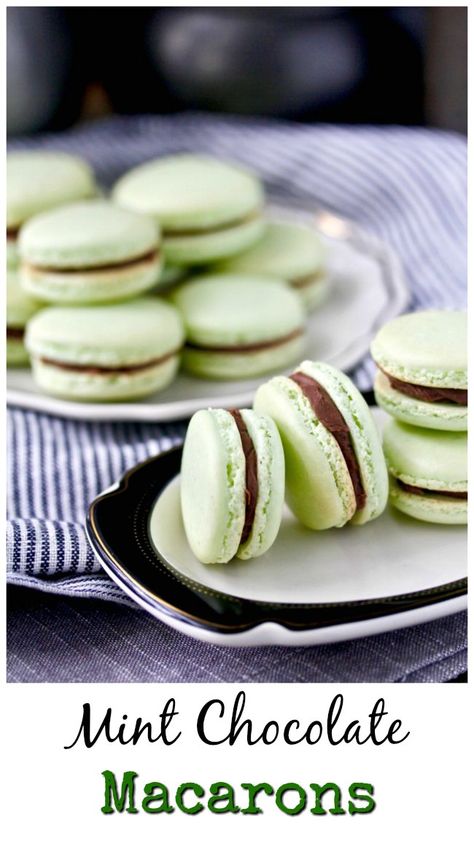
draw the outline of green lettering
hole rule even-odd
[[[241,787],[249,792],[249,801],[247,807],[241,809],[241,814],[259,814],[264,811],[256,805],[256,796],[262,791],[268,795],[274,795],[274,788],[268,783],[264,782],[256,784],[248,783],[242,783]]]
[[[341,806],[341,790],[337,784],[330,782],[320,786],[319,784],[311,783],[310,787],[315,793],[315,806],[311,809],[311,813],[318,815],[327,814],[321,802],[322,798],[327,791],[333,791],[334,795],[334,803],[333,807],[329,809],[330,814],[345,814],[345,810]]]
[[[174,809],[169,803],[169,796],[167,787],[162,782],[150,782],[145,785],[144,790],[146,796],[142,802],[142,808],[148,813],[153,814],[162,813],[160,812],[170,813],[174,811]],[[157,801],[159,802],[157,806],[152,806],[152,803]]]
[[[235,804],[234,788],[228,782],[215,782],[210,787],[210,791],[213,796],[208,800],[208,807],[212,813],[225,813],[229,812],[236,813],[240,812],[240,807]],[[226,801],[222,807],[217,804]]]
[[[202,803],[198,802],[193,806],[189,807],[184,804],[184,793],[187,791],[192,791],[196,797],[200,798],[204,797],[205,791],[199,784],[192,782],[181,783],[176,792],[175,799],[177,807],[183,812],[187,814],[196,814],[202,811],[204,807]]]
[[[307,798],[306,792],[302,787],[295,783],[287,783],[280,786],[277,791],[275,797],[276,804],[280,810],[290,815],[296,815],[302,812],[306,806]],[[299,796],[299,800],[295,807],[287,807],[283,800],[284,796],[288,791],[295,791]]]
[[[356,806],[353,801],[349,801],[348,808],[350,815],[369,813],[373,811],[376,806],[375,800],[371,797],[374,792],[373,784],[357,782],[351,784],[349,787],[349,796],[355,800],[364,801],[366,805],[360,806]],[[359,794],[360,791],[368,793],[366,794]]]
[[[129,771],[123,773],[120,796],[118,794],[117,784],[115,775],[112,771],[106,770],[102,772],[105,781],[104,806],[101,807],[101,812],[105,814],[113,813],[115,811],[122,813],[124,810],[129,813],[136,813],[139,811],[135,808],[134,791],[134,781],[137,776],[137,772]],[[128,806],[125,805],[128,800]]]

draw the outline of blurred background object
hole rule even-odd
[[[7,12],[7,79],[8,133],[14,135],[67,127],[79,120],[115,113],[167,113],[185,110],[202,110],[240,114],[285,117],[303,121],[381,124],[428,125],[466,132],[467,7],[70,7],[8,7]]]

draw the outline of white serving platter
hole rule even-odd
[[[350,370],[366,355],[371,341],[380,326],[406,308],[409,300],[409,293],[400,263],[394,252],[376,237],[364,233],[351,223],[324,211],[315,212],[280,204],[271,206],[268,213],[273,217],[307,223],[313,226],[328,247],[329,294],[325,303],[309,316],[304,358],[327,362],[344,371]],[[100,421],[129,420],[158,422],[188,417],[201,407],[242,407],[250,404],[255,390],[265,377],[229,382],[200,379],[181,373],[168,389],[144,400],[127,403],[82,403],[53,398],[39,389],[29,369],[9,369],[7,373],[7,401],[10,405],[32,409],[68,418]]]

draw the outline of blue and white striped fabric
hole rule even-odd
[[[155,156],[184,150],[204,151],[247,164],[262,176],[270,191],[303,199],[357,221],[364,228],[378,234],[400,254],[412,292],[412,308],[465,306],[466,290],[466,147],[464,139],[454,134],[419,129],[317,126],[302,126],[286,122],[225,118],[193,114],[169,117],[116,118],[59,135],[14,142],[13,147],[43,146],[78,153],[92,163],[105,187],[131,166]],[[138,461],[178,442],[184,435],[184,424],[98,424],[70,421],[12,408],[9,414],[9,468],[8,581],[50,591],[131,603],[99,568],[86,541],[83,524],[89,501]],[[370,388],[373,368],[368,357],[352,374],[360,388]]]

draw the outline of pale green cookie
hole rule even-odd
[[[199,154],[181,154],[151,161],[135,168],[120,179],[113,190],[113,198],[125,208],[153,216],[163,230],[164,252],[167,263],[180,266],[209,263],[242,252],[259,238],[263,231],[262,209],[263,203],[263,190],[258,179],[240,167]]]
[[[253,405],[257,412],[267,414],[273,418],[280,432],[285,453],[287,502],[298,519],[311,529],[323,529],[342,526],[348,522],[363,524],[379,516],[385,508],[388,492],[388,479],[380,441],[370,410],[359,392],[345,374],[326,364],[304,361],[292,375],[302,374],[310,385],[315,381],[336,408],[349,430],[350,444],[356,459],[365,498],[358,506],[353,480],[341,448],[335,435],[318,417],[306,390],[292,377],[279,376],[264,384],[257,391]]]
[[[219,265],[218,270],[225,273],[236,273],[253,274],[283,279],[297,291],[307,310],[311,310],[321,303],[327,293],[328,281],[325,269],[325,249],[315,230],[303,225],[283,222],[268,222],[260,240],[246,251]]]
[[[278,367],[291,365],[300,355],[303,345],[303,308],[297,295],[282,281],[243,275],[220,275],[216,274],[194,278],[172,293],[171,298],[182,314],[186,330],[186,344],[183,356],[183,369],[203,377],[224,378],[239,378],[257,376]]]
[[[375,379],[374,390],[378,404],[397,419],[419,426],[441,430],[456,431],[467,429],[467,405],[459,400],[459,395],[467,392],[467,314],[462,311],[431,310],[403,315],[391,321],[381,328],[372,344],[371,353],[380,370]],[[401,381],[404,389],[397,388]]]
[[[63,304],[89,304],[120,300],[148,290],[158,282],[161,268],[159,248],[159,227],[147,216],[128,212],[104,200],[93,200],[60,207],[32,218],[20,231],[19,248],[22,260],[21,271],[22,286],[30,293],[48,302]]]
[[[183,337],[183,327],[179,315],[171,305],[156,297],[144,297],[119,304],[88,307],[50,307],[41,311],[27,326],[26,345],[31,357],[36,382],[46,391],[62,398],[92,401],[115,401],[142,398],[167,386],[176,374]]]
[[[467,524],[467,501],[464,497],[446,496],[445,492],[465,494],[467,490],[467,434],[463,432],[441,432],[417,427],[392,420],[386,427],[384,433],[384,450],[391,478],[390,489],[390,500],[395,507],[406,514],[424,521],[443,524]],[[411,486],[417,493],[410,491]]]
[[[247,409],[237,411],[242,421],[240,429],[233,413],[222,409],[198,410],[189,424],[183,451],[181,478],[181,502],[184,526],[190,547],[202,563],[226,563],[235,557],[247,559],[261,555],[271,547],[277,535],[281,521],[284,496],[284,458],[279,434],[272,420]],[[247,485],[246,460],[241,432],[242,427],[248,434],[247,442],[253,449],[252,464],[255,481]],[[250,492],[252,488],[253,512],[248,523],[249,533],[244,532]]]
[[[29,357],[24,345],[24,333],[27,322],[41,309],[43,305],[31,297],[21,288],[17,272],[11,268],[7,272],[7,306],[6,311],[7,333],[7,365],[12,366],[28,365]]]
[[[87,198],[95,195],[96,189],[93,173],[88,164],[81,159],[65,153],[49,151],[31,150],[11,153],[7,157],[7,227],[8,233],[7,252],[8,266],[14,266],[19,262],[16,243],[16,232],[25,221],[41,212],[72,201]]]
[[[418,426],[432,428],[445,431],[467,431],[468,408],[464,406],[446,402],[429,403],[406,395],[393,387],[387,377],[382,371],[377,371],[374,381],[374,391],[376,400],[380,407],[397,419]]]

